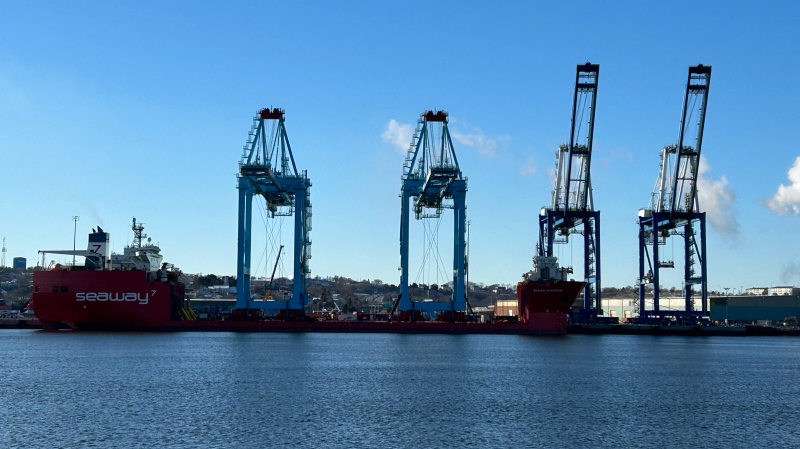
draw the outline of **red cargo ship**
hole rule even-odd
[[[43,253],[83,256],[86,260],[84,266],[62,266],[57,264],[49,268],[33,271],[33,308],[36,315],[45,328],[66,325],[75,329],[107,328],[105,329],[151,327],[165,320],[180,319],[187,311],[183,285],[179,280],[179,272],[163,261],[159,247],[152,243],[143,232],[144,228],[134,217],[132,227],[134,234],[134,243],[124,248],[123,254],[108,255],[109,235],[99,227],[89,235],[88,249],[84,251],[39,251]]]
[[[446,333],[461,334],[495,333],[500,334],[561,335],[566,333],[567,325],[566,314],[585,284],[564,279],[564,271],[558,269],[555,258],[534,257],[534,270],[526,274],[517,287],[519,317],[516,322],[498,321],[491,323],[468,322],[464,313],[447,314],[448,320],[419,321],[393,319],[389,321],[348,321],[283,320],[238,314],[239,319],[198,320],[184,295],[184,284],[180,282],[180,272],[162,261],[159,247],[144,242],[143,226],[133,219],[134,243],[124,249],[124,253],[108,255],[108,234],[99,228],[89,236],[88,251],[42,251],[48,253],[81,255],[86,258],[85,266],[56,266],[35,271],[33,278],[33,307],[36,315],[45,328],[69,327],[78,330],[227,331],[332,332]],[[409,319],[414,314],[403,314]]]
[[[555,331],[559,334],[565,334],[567,330],[567,315],[586,283],[567,279],[568,270],[559,268],[556,257],[537,256],[533,258],[534,269],[523,276],[523,280],[517,284],[517,294],[519,317],[519,323],[528,323],[535,328],[547,328]]]

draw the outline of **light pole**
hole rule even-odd
[[[73,264],[72,262],[73,267],[75,266],[75,262],[76,238],[76,233],[77,221],[79,221],[79,216],[73,216],[72,219],[74,221],[74,225],[73,246]]]
[[[724,288],[726,292],[725,305],[725,316],[726,314],[725,320],[725,324],[728,325],[729,323],[729,319],[730,297],[728,294],[729,287]]]
[[[467,220],[467,243],[466,268],[466,274],[465,272],[466,280],[466,290],[465,294],[468,298],[469,292],[469,257],[470,237],[470,232],[471,220]]]

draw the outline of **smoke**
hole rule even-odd
[[[788,262],[784,267],[781,277],[781,281],[786,284],[791,284],[793,279],[797,279],[800,278],[800,263],[796,262]]]
[[[98,226],[105,226],[103,221],[99,214],[97,209],[95,205],[89,201],[84,204],[90,216]],[[94,227],[94,225],[91,226]]]
[[[76,208],[75,210],[80,212],[80,220],[82,223],[86,219],[88,225],[93,228],[97,225],[101,226],[105,226],[96,206],[83,192],[71,193],[70,200],[74,202]]]
[[[779,185],[776,194],[767,201],[767,206],[774,212],[779,215],[786,215],[790,213],[797,215],[800,211],[800,157],[797,157],[792,166],[788,171],[787,176],[790,182],[790,185]]]
[[[707,215],[708,222],[714,229],[723,234],[733,237],[738,237],[740,230],[737,216],[736,195],[725,176],[715,180],[708,175],[712,169],[705,157],[701,156],[698,171],[697,189],[700,207]]]
[[[414,127],[409,124],[402,124],[393,119],[391,119],[386,126],[383,133],[380,135],[383,141],[392,145],[401,153],[404,154],[407,150],[412,140],[414,131]]]

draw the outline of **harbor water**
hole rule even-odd
[[[392,448],[493,447],[800,447],[797,419],[800,414],[800,341],[795,337],[662,337],[607,335],[576,335],[548,338],[519,336],[455,335],[219,333],[95,333],[0,330],[0,394],[5,405],[0,410],[0,447],[84,448],[281,447]]]

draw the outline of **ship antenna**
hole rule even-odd
[[[144,228],[143,223],[137,224],[135,217],[133,217],[132,229],[134,234],[134,240],[133,247],[142,247],[142,239],[147,236],[143,232]]]

